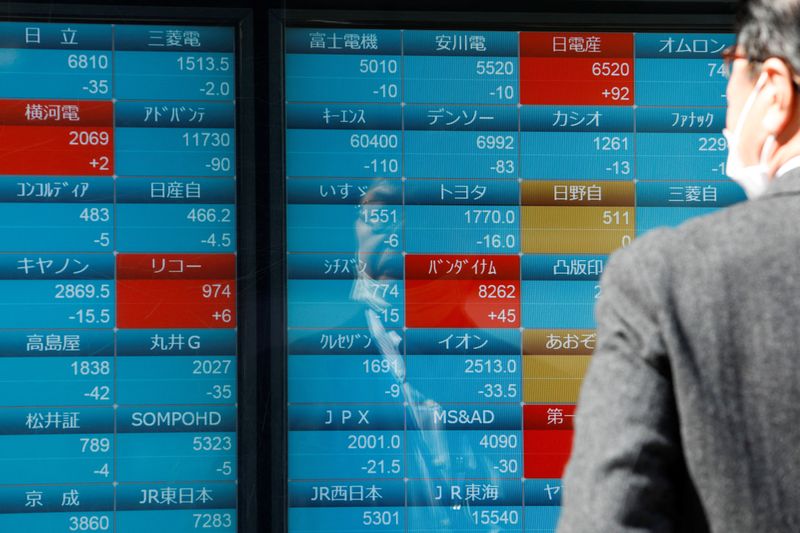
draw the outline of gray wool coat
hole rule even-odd
[[[612,255],[602,279],[596,314],[598,326],[597,346],[581,390],[575,421],[574,448],[563,479],[563,505],[558,533],[675,532],[755,533],[800,532],[800,170],[793,170],[771,183],[763,196],[690,221],[677,228],[655,230]]]

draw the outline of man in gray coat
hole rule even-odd
[[[730,66],[726,136],[729,141],[728,174],[743,186],[750,200],[672,229],[655,230],[612,256],[601,283],[602,293],[597,306],[598,344],[581,392],[576,413],[574,448],[564,476],[563,508],[558,533],[677,532],[800,532],[800,156],[800,0],[755,0],[745,3],[740,16],[737,46],[725,53]]]

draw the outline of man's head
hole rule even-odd
[[[730,78],[727,90],[728,104],[727,129],[738,133],[736,149],[743,165],[748,166],[765,163],[768,175],[772,177],[786,161],[800,154],[800,54],[800,0],[751,0],[742,2],[739,16],[737,44],[730,56]]]

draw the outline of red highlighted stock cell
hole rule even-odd
[[[573,436],[573,418],[575,409],[575,405],[525,405],[523,409],[524,425],[524,474],[526,478],[561,478],[571,452]]]
[[[113,113],[112,102],[106,102],[1,100],[0,105],[0,175],[64,175],[109,176],[114,173]]]
[[[624,58],[599,61],[589,59],[523,58],[521,65],[521,100],[524,105],[578,105],[629,106],[633,105],[634,97],[633,60]]]
[[[117,325],[121,328],[232,328],[236,326],[236,279],[235,256],[231,254],[124,254],[117,256]]]
[[[476,328],[517,328],[520,323],[520,301],[519,256],[499,256],[411,255],[406,257],[406,327],[436,328],[441,327]]]
[[[520,65],[520,102],[526,105],[584,105],[629,106],[634,103],[634,67],[633,34],[575,33],[554,33],[536,32],[521,34],[520,41],[521,54]]]
[[[575,58],[598,58],[603,59],[615,57],[634,57],[634,33],[572,32],[521,32],[520,37],[520,57],[554,57],[570,59]]]

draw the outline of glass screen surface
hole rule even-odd
[[[236,352],[235,32],[232,27],[163,26],[26,22],[0,22],[0,295],[0,530],[51,533],[83,531],[145,532],[236,531]]]
[[[290,532],[554,531],[559,513],[562,473],[571,449],[573,411],[595,342],[593,307],[608,254],[654,228],[674,225],[745,199],[742,190],[725,176],[726,144],[724,137],[726,72],[720,54],[734,39],[729,34],[478,31],[289,28],[285,43],[288,318],[288,519]]]

